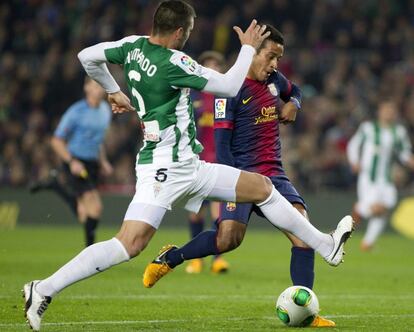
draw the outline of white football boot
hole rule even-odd
[[[337,266],[343,262],[343,257],[345,254],[344,249],[344,245],[346,241],[350,238],[352,233],[354,229],[354,221],[351,216],[347,215],[338,224],[336,229],[331,233],[334,242],[334,246],[332,251],[329,255],[324,258],[327,263],[333,266]]]
[[[25,316],[30,327],[35,331],[39,331],[41,323],[42,316],[51,301],[51,297],[47,296],[43,296],[38,293],[35,288],[36,284],[40,283],[40,280],[36,280],[28,283],[24,285],[22,292],[25,300]]]

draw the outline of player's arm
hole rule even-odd
[[[254,19],[248,29],[243,33],[239,27],[233,27],[239,36],[240,41],[242,45],[239,55],[234,65],[224,74],[218,72],[212,69],[202,66],[182,52],[174,50],[170,60],[170,65],[168,69],[168,82],[174,88],[192,88],[197,90],[204,91],[220,96],[232,97],[236,95],[240,89],[246,76],[254,55],[264,39],[267,38],[270,32],[264,33],[266,27],[257,25],[257,23]]]
[[[233,133],[233,129],[221,128],[214,128],[214,135],[216,151],[216,159],[218,163],[230,166],[235,166],[234,158],[231,149],[231,144]]]
[[[125,111],[131,111],[135,110],[131,104],[129,98],[121,91],[119,86],[107,68],[106,62],[110,62],[116,64],[123,64],[125,59],[125,55],[122,47],[125,43],[132,42],[139,38],[139,36],[129,36],[117,41],[100,43],[84,49],[78,53],[78,57],[81,63],[88,75],[102,86],[108,94],[108,99],[111,105],[113,112],[117,113],[121,113]]]
[[[352,137],[348,143],[347,148],[347,156],[352,170],[355,174],[359,173],[360,169],[360,155],[361,147],[365,139],[365,131],[364,133],[365,124],[361,124],[357,131]]]
[[[295,121],[297,113],[301,108],[302,98],[302,93],[299,87],[295,84],[289,80],[281,73],[277,71],[271,76],[271,80],[278,86],[280,93],[280,97],[285,103],[279,115],[279,121],[282,123],[289,123]]]
[[[236,96],[242,85],[246,76],[252,60],[256,52],[255,48],[249,45],[243,45],[240,51],[237,59],[233,66],[224,74],[218,72],[210,68],[205,68],[209,78],[203,90],[204,91],[220,96],[231,97]]]
[[[214,125],[214,136],[216,152],[216,159],[218,163],[223,164],[234,167],[235,165],[234,157],[231,151],[231,144],[233,136],[233,129],[234,125],[233,121],[234,115],[232,105],[235,99],[229,99],[215,98],[215,107],[214,112],[215,116]]]
[[[58,125],[51,140],[51,146],[54,151],[63,162],[68,164],[71,170],[72,174],[80,176],[86,176],[86,170],[82,162],[73,157],[68,149],[67,145],[67,141],[72,133],[76,125],[76,110],[73,106],[66,111]]]
[[[399,153],[399,158],[401,162],[402,163],[414,171],[414,156],[412,152],[412,146],[406,130],[404,127],[399,127],[398,135],[400,138],[401,145]]]

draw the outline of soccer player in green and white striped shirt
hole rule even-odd
[[[331,265],[338,266],[342,261],[344,244],[352,232],[353,221],[350,215],[342,219],[332,234],[322,233],[309,223],[273,186],[268,178],[258,174],[238,170],[228,166],[200,161],[197,155],[203,148],[196,139],[195,126],[189,92],[190,87],[222,96],[235,96],[242,85],[256,51],[271,32],[265,32],[266,26],[261,26],[254,20],[245,32],[235,27],[242,45],[239,55],[234,65],[224,74],[201,66],[181,51],[193,28],[195,12],[189,4],[181,0],[162,1],[154,15],[153,28],[150,36],[130,36],[115,42],[101,43],[82,50],[78,56],[88,75],[103,86],[108,94],[108,98],[114,112],[132,111],[136,109],[144,129],[144,145],[137,157],[137,190],[129,206],[120,230],[114,238],[89,246],[51,276],[41,281],[32,281],[24,285],[25,311],[30,326],[35,330],[39,330],[43,313],[53,297],[67,286],[135,257],[144,249],[158,228],[166,211],[175,206],[180,206],[197,213],[204,199],[255,203],[272,224],[293,234],[319,253]],[[122,92],[106,66],[106,62],[123,65],[125,76],[132,101]],[[157,279],[171,270],[161,254],[155,261],[154,268],[144,279],[146,287],[151,287]],[[215,235],[208,233],[203,245],[216,248]],[[173,248],[169,246],[163,253]]]
[[[356,214],[363,218],[368,220],[367,230],[361,244],[361,250],[370,250],[385,227],[388,213],[395,205],[397,201],[397,191],[392,176],[392,168],[395,161],[399,159],[401,163],[414,170],[414,158],[411,149],[411,144],[405,128],[396,122],[398,114],[396,103],[390,101],[384,101],[379,104],[377,120],[362,123],[357,131],[350,141],[347,148],[348,159],[354,172],[358,174],[357,192],[358,200],[354,209]]]

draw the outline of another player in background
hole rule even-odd
[[[214,142],[214,95],[202,91],[192,90],[191,97],[193,101],[194,112],[197,129],[197,138],[205,149],[200,153],[200,159],[212,163],[216,162],[216,154]],[[213,223],[219,218],[219,203],[212,201],[204,201],[199,213],[190,212],[189,217],[189,223],[191,238],[193,238],[203,231],[208,207]],[[223,72],[225,64],[225,58],[221,53],[214,51],[204,51],[199,58],[199,63],[205,67],[213,69],[219,72]],[[226,272],[229,266],[228,262],[219,255],[215,255],[211,267],[212,273],[219,273]],[[201,273],[204,261],[200,258],[191,260],[186,267],[186,273]],[[216,227],[214,223],[212,227]]]
[[[267,31],[271,32],[270,36],[266,39],[254,57],[246,78],[237,96],[233,98],[215,98],[215,141],[217,162],[247,171],[256,172],[270,178],[276,189],[308,220],[308,216],[305,202],[287,177],[282,165],[281,144],[279,133],[279,123],[289,123],[295,121],[296,115],[301,107],[301,92],[298,86],[290,81],[277,70],[279,61],[284,52],[284,38],[280,31],[267,24]],[[244,237],[252,211],[264,218],[259,208],[251,203],[240,203],[228,202],[220,204],[220,216],[218,220],[217,244],[218,252],[223,253],[234,249],[240,245]],[[314,277],[314,250],[289,232],[284,232],[292,244],[290,270],[291,278],[293,285],[301,285],[313,289]],[[168,254],[166,258],[171,268],[183,262],[180,248]],[[333,321],[317,316],[311,325],[317,327],[336,326]],[[202,235],[182,247],[195,246],[203,240]],[[209,252],[199,252],[201,258]]]
[[[366,232],[361,244],[361,250],[366,251],[370,250],[385,227],[390,211],[395,205],[397,201],[397,190],[392,177],[392,167],[397,158],[401,163],[414,170],[414,157],[411,150],[411,144],[406,130],[402,125],[397,123],[398,111],[396,103],[392,101],[386,100],[379,103],[376,120],[362,123],[350,141],[347,148],[348,159],[354,173],[358,174],[357,191],[358,200],[354,207],[355,220],[359,222],[361,218],[368,220]]]
[[[86,248],[47,279],[30,281],[24,285],[25,312],[29,325],[39,331],[42,317],[53,297],[66,287],[129,260],[142,252],[158,229],[167,210],[177,206],[184,206],[188,211],[198,212],[203,200],[209,199],[225,201],[254,202],[274,225],[293,233],[317,251],[328,264],[336,266],[342,262],[344,244],[352,231],[352,218],[348,216],[342,219],[332,234],[322,233],[314,227],[280,195],[267,178],[259,174],[243,171],[224,165],[208,163],[199,160],[197,155],[202,149],[195,136],[195,126],[189,94],[191,88],[205,91],[222,96],[235,96],[240,88],[256,51],[269,33],[254,20],[244,33],[239,27],[234,27],[242,46],[235,64],[224,74],[201,66],[180,50],[184,47],[194,25],[195,12],[192,6],[181,0],[161,1],[155,12],[150,36],[128,36],[118,41],[101,43],[84,49],[78,56],[88,75],[100,83],[106,90],[113,112],[118,113],[137,110],[144,130],[144,144],[137,156],[137,190],[128,208],[119,232],[112,239],[94,244]],[[162,249],[159,255],[144,275],[144,285],[149,288],[164,274],[171,270],[163,257],[175,247],[169,246]],[[128,97],[124,94],[106,66],[106,62],[123,65],[128,88],[133,98],[134,108]],[[212,244],[211,237],[206,243]]]
[[[104,175],[111,175],[113,166],[107,160],[103,143],[106,131],[111,121],[111,111],[108,103],[104,101],[105,91],[98,83],[86,76],[84,86],[85,98],[75,103],[67,109],[58,125],[51,142],[52,148],[63,162],[63,168],[66,180],[64,184],[59,181],[57,171],[53,171],[49,180],[35,183],[31,188],[32,193],[44,189],[51,189],[57,192],[66,202],[77,216],[80,223],[84,224],[86,247],[94,243],[96,230],[102,211],[102,204],[97,185],[100,170]]]

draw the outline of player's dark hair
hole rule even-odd
[[[191,5],[184,1],[180,0],[169,0],[161,2],[155,12],[153,19],[152,35],[164,35],[173,32],[181,27],[186,30],[189,27],[191,19],[197,17],[194,9]]]
[[[266,29],[265,32],[271,31],[269,32],[271,32],[269,36],[264,40],[259,49],[258,52],[259,53],[260,51],[264,46],[266,42],[267,41],[271,41],[273,42],[284,46],[284,38],[282,33],[277,29],[273,26],[269,24],[263,23],[266,25]]]

